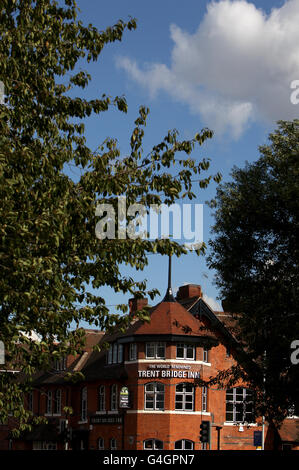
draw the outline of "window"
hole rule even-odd
[[[62,371],[66,370],[67,366],[67,361],[66,357],[61,357],[63,358],[57,359],[55,360],[54,367],[56,371]]]
[[[104,450],[105,446],[104,448],[104,440],[101,436],[100,438],[98,438],[97,446],[98,450]]]
[[[190,360],[194,360],[195,358],[195,346],[191,344],[178,343],[176,349],[176,358],[179,359]]]
[[[117,450],[117,442],[115,438],[111,438],[110,441],[110,450]]]
[[[80,413],[81,421],[87,421],[87,389],[85,386],[81,391],[81,408]]]
[[[191,384],[187,383],[184,383],[176,385],[175,398],[175,410],[189,411],[193,411],[194,407],[194,386]]]
[[[124,345],[120,344],[118,346],[118,363],[122,363],[123,361],[123,346]]]
[[[46,413],[48,414],[52,414],[52,391],[49,390],[47,393],[46,409]]]
[[[137,344],[135,343],[130,343],[129,348],[129,360],[132,361],[137,359]]]
[[[118,404],[117,403],[117,386],[118,385],[114,384],[111,386],[111,390],[110,399],[111,399],[110,403],[110,407],[111,411],[116,411],[117,409]]]
[[[113,347],[111,344],[108,351],[108,364],[112,364],[112,355]]]
[[[176,441],[175,444],[175,449],[178,450],[193,450],[194,448],[194,442],[189,440],[181,439],[183,440]]]
[[[105,387],[106,386],[102,385],[98,387],[98,411],[105,411]]]
[[[288,410],[288,417],[294,417],[292,418],[296,417],[296,419],[299,415],[299,408],[295,405],[294,404],[290,406]]]
[[[152,342],[150,343],[146,343],[146,358],[158,359],[159,358],[164,359],[165,357],[165,343],[161,342]]]
[[[114,364],[117,363],[118,355],[118,347],[116,343],[113,346],[113,362]]]
[[[33,411],[33,393],[31,390],[28,394],[28,411],[34,412]]]
[[[59,432],[61,433],[65,433],[67,431],[68,425],[68,420],[64,419],[60,419],[59,422]]]
[[[144,441],[144,450],[163,450],[163,442],[159,440],[155,439],[148,439]]]
[[[206,386],[202,387],[202,411],[205,412],[207,411],[207,392],[208,390]]]
[[[56,414],[60,415],[61,413],[61,389],[57,389],[55,392],[54,397],[54,414]]]
[[[203,362],[204,362],[208,363],[209,361],[209,350],[205,347],[203,350]]]
[[[164,410],[164,385],[160,383],[152,382],[145,385],[145,409],[148,410]]]
[[[110,345],[107,355],[107,363],[110,364],[115,364],[123,362],[123,346],[124,345],[115,343]]]
[[[44,441],[33,441],[33,450],[57,450],[57,444],[56,442]]]
[[[253,395],[252,391],[245,388],[236,387],[231,389],[227,390],[226,395],[226,421],[235,423],[242,422],[254,422],[253,403]]]

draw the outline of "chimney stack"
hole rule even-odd
[[[129,300],[129,311],[130,315],[134,315],[137,312],[141,310],[146,306],[148,305],[148,299],[146,298],[132,298],[130,299]]]
[[[194,297],[202,297],[202,292],[201,287],[200,285],[190,284],[189,284],[179,287],[176,298],[178,300],[183,300]]]

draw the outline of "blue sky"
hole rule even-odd
[[[259,156],[258,146],[267,143],[268,134],[275,129],[277,120],[299,117],[299,106],[290,103],[291,81],[299,79],[299,0],[223,1],[188,0],[184,4],[175,0],[167,0],[150,2],[114,0],[103,2],[92,0],[77,0],[83,23],[90,23],[102,30],[122,19],[126,21],[130,16],[137,18],[137,30],[124,32],[123,41],[106,46],[97,63],[81,66],[90,72],[93,78],[85,94],[89,97],[101,96],[103,92],[110,96],[125,95],[129,108],[127,115],[112,110],[88,121],[86,125],[86,133],[89,145],[95,149],[107,136],[117,138],[122,152],[126,153],[129,148],[129,139],[140,104],[150,108],[143,148],[146,153],[154,145],[160,142],[170,129],[177,129],[182,138],[189,138],[206,126],[215,132],[214,138],[193,153],[193,158],[207,157],[211,159],[211,172],[221,171],[224,181],[228,180],[233,165],[243,167],[246,161],[255,161]],[[218,291],[213,281],[216,273],[209,271],[204,258],[198,258],[193,252],[173,261],[173,288],[188,283],[201,284],[204,292],[213,307],[217,301]],[[168,258],[155,255],[149,258],[149,267],[142,273],[126,270],[122,271],[139,279],[147,278],[149,288],[157,287],[163,297],[166,287]],[[115,304],[128,302],[128,297],[104,289],[101,293],[113,310]],[[207,189],[201,190],[195,186],[198,204],[215,197],[215,183]],[[204,242],[209,242],[212,219],[209,208],[204,205]]]

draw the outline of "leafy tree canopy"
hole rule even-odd
[[[19,418],[22,427],[28,420],[28,414],[22,406],[23,394],[30,388],[29,379],[36,370],[49,368],[54,359],[77,351],[82,342],[82,330],[70,330],[71,323],[79,324],[83,320],[104,329],[125,324],[126,317],[121,314],[110,315],[100,291],[102,286],[109,286],[116,291],[143,294],[146,288],[145,282],[136,283],[133,278],[122,275],[119,268],[123,262],[142,270],[147,263],[147,253],[174,254],[179,256],[185,252],[184,247],[168,240],[100,240],[95,237],[96,207],[98,203],[111,203],[117,209],[117,196],[126,195],[128,205],[137,202],[145,205],[165,203],[170,204],[183,197],[193,198],[192,179],[196,174],[202,188],[214,177],[201,175],[209,168],[208,160],[190,158],[194,148],[213,135],[207,128],[199,132],[190,141],[180,140],[176,131],[167,131],[164,140],[143,153],[142,145],[148,110],[141,106],[130,137],[130,154],[125,156],[121,154],[116,138],[108,138],[93,152],[86,141],[83,119],[108,111],[112,106],[125,113],[127,109],[126,98],[103,95],[89,100],[80,98],[80,90],[87,86],[91,78],[87,72],[75,70],[79,61],[96,61],[104,47],[109,43],[122,40],[124,31],[136,29],[136,20],[131,18],[126,23],[121,20],[101,32],[91,25],[85,26],[78,20],[76,2],[72,0],[58,3],[52,0],[0,0],[0,82],[4,84],[5,100],[0,106],[0,158],[1,236],[0,265],[2,274],[0,282],[0,340],[4,343],[7,368],[20,370],[28,380],[16,382],[8,372],[0,375],[0,407],[2,420],[9,413]],[[80,170],[81,177],[75,182],[65,170],[70,163]],[[27,336],[33,331],[40,336],[40,342],[33,341]],[[75,89],[79,89],[78,97],[74,97]],[[147,293],[154,297],[156,290]],[[85,286],[91,286],[96,290],[88,290]]]
[[[299,278],[298,280],[299,199],[299,119],[292,122],[280,121],[277,130],[270,135],[269,144],[260,147],[260,158],[254,163],[246,164],[245,168],[233,168],[231,181],[217,187],[215,222],[213,229],[214,239],[210,241],[212,253],[209,258],[210,267],[216,269],[217,274],[216,281],[222,295],[224,310],[239,313],[236,319],[239,330],[238,338],[246,349],[252,361],[260,365],[260,372],[256,382],[262,390],[265,385],[265,395],[261,396],[261,412],[273,418],[279,419],[285,416],[294,405],[298,406],[299,366],[291,362],[292,342],[299,339],[298,314]]]

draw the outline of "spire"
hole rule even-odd
[[[172,292],[171,281],[171,255],[169,255],[169,260],[168,277],[168,285],[167,289],[163,302],[174,302],[176,301],[174,297]]]

